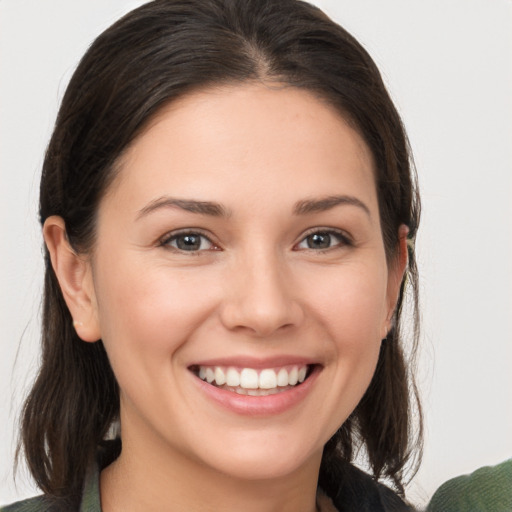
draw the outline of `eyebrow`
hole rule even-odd
[[[228,217],[232,214],[225,207],[218,203],[209,201],[203,201],[188,199],[179,199],[165,196],[156,199],[152,201],[140,210],[137,215],[137,220],[159,209],[172,208],[178,208],[192,213],[217,217]],[[362,201],[355,197],[344,195],[338,195],[315,199],[307,199],[299,201],[295,204],[293,211],[295,215],[305,215],[329,210],[340,205],[348,205],[355,206],[361,209],[371,218],[371,214],[369,208]]]
[[[230,214],[223,206],[218,203],[209,201],[202,201],[187,199],[179,199],[165,196],[167,197],[161,197],[152,201],[139,211],[137,215],[137,220],[159,209],[176,208],[197,214],[219,217],[228,217]]]
[[[361,209],[371,218],[371,214],[367,205],[359,199],[353,196],[343,195],[336,195],[334,196],[328,196],[323,198],[302,200],[296,203],[294,207],[294,214],[301,215],[326,211],[340,205],[349,205],[357,207]]]

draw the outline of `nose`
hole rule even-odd
[[[284,262],[280,261],[276,255],[264,254],[254,255],[250,257],[244,257],[231,269],[225,283],[224,300],[221,309],[221,320],[224,326],[231,330],[244,331],[253,336],[260,337],[268,337],[283,330],[299,326],[304,318],[303,308],[296,296],[297,292],[292,278]]]

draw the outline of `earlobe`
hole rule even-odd
[[[101,336],[99,326],[95,293],[91,267],[89,260],[76,252],[69,243],[66,233],[65,221],[59,216],[51,216],[44,222],[43,233],[44,239],[49,252],[53,269],[56,275],[65,301],[73,319],[73,325],[79,337],[84,341],[93,342],[99,340]]]
[[[401,225],[399,228],[398,239],[398,248],[397,253],[391,264],[388,275],[388,287],[387,292],[388,312],[383,330],[383,334],[382,338],[385,338],[393,326],[392,323],[394,314],[400,291],[400,289],[408,263],[408,243],[407,236],[409,232],[409,228],[405,225]]]

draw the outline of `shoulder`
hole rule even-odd
[[[335,493],[331,493],[330,497],[338,510],[343,511],[372,512],[409,512],[414,510],[402,500],[402,498],[392,490],[376,480],[366,473],[351,464],[347,463],[338,467],[336,473],[337,480]]]
[[[42,496],[36,497],[20,501],[6,506],[0,507],[0,512],[44,512],[52,510],[52,505]]]
[[[43,495],[35,497],[16,502],[12,504],[0,507],[0,512],[71,512],[76,509],[76,506],[71,505],[68,501],[50,498],[46,496]]]
[[[512,510],[512,458],[498,465],[481,468],[468,475],[459,476],[444,483],[434,494],[428,506],[428,512],[461,512],[465,511],[480,512],[491,510],[495,512],[503,512]]]
[[[81,495],[65,497],[54,497],[46,495],[42,495],[21,501],[5,506],[0,506],[0,512],[101,512],[100,496],[99,489],[99,477],[100,471],[114,460],[119,454],[121,450],[121,442],[119,438],[114,440],[102,442],[98,448],[95,460],[90,466],[86,474]]]

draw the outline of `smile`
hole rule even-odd
[[[266,396],[283,392],[291,389],[303,383],[309,375],[311,370],[310,365],[292,365],[275,368],[253,369],[255,368],[238,368],[231,366],[203,366],[201,365],[190,369],[202,380],[216,387],[242,395],[257,396]]]

